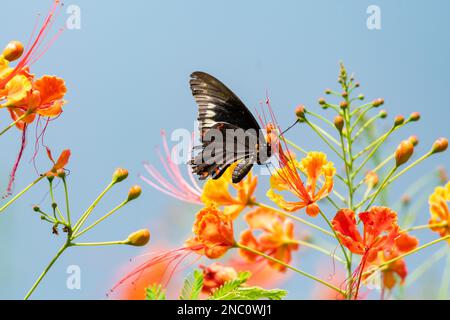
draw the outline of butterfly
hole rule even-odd
[[[270,141],[270,125],[266,126],[266,137],[258,122],[241,100],[228,88],[216,78],[204,72],[195,72],[191,75],[190,84],[191,90],[199,109],[198,116],[201,145],[193,149],[201,149],[190,161],[193,173],[198,175],[201,181],[209,178],[216,179],[220,178],[231,165],[238,162],[232,174],[232,183],[239,183],[251,170],[254,164],[265,164],[273,154]]]

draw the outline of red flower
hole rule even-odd
[[[380,257],[389,257],[382,261],[387,261],[394,257],[400,253],[411,250],[417,244],[417,240],[413,241],[413,237],[401,232],[397,222],[397,214],[389,208],[385,207],[373,207],[367,212],[360,213],[359,217],[363,224],[363,234],[359,232],[354,212],[349,209],[343,209],[338,212],[332,222],[334,228],[341,243],[353,253],[362,256],[359,267],[355,271],[354,276],[358,281],[351,281],[356,287],[356,291],[355,298],[357,298],[360,281],[365,270],[373,265],[378,265]],[[393,264],[389,270],[396,272],[402,277],[407,275]]]

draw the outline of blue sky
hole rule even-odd
[[[119,166],[128,168],[131,174],[128,182],[114,190],[99,209],[98,215],[125,197],[128,186],[140,182],[137,175],[144,172],[142,161],[158,162],[153,147],[160,143],[160,129],[192,128],[196,115],[196,107],[188,86],[189,73],[198,70],[209,72],[228,84],[252,109],[264,98],[267,89],[282,127],[291,123],[295,106],[299,104],[318,109],[316,101],[327,87],[336,88],[339,61],[343,60],[349,71],[354,71],[362,86],[361,90],[369,99],[384,97],[390,116],[418,111],[422,113],[422,121],[396,135],[392,145],[416,133],[421,141],[417,153],[424,153],[436,138],[449,135],[448,122],[450,112],[446,95],[450,79],[450,47],[448,40],[450,3],[446,1],[372,1],[358,0],[336,1],[205,1],[103,1],[74,0],[64,3],[81,7],[81,30],[66,30],[45,55],[32,67],[35,74],[55,74],[66,79],[69,102],[62,117],[53,123],[47,132],[46,141],[56,152],[68,147],[72,150],[70,185],[74,213],[83,211],[108,182],[114,169]],[[0,218],[0,298],[21,298],[59,246],[59,241],[33,213],[30,207],[46,196],[43,186],[32,191]],[[116,276],[120,266],[142,251],[131,248],[74,249],[61,259],[36,293],[36,298],[103,298]],[[144,196],[95,231],[88,240],[119,240],[138,228],[150,227],[154,242],[182,244],[182,235],[188,235],[190,227],[172,226],[175,217],[188,226],[197,208],[185,206],[143,185]],[[2,7],[0,44],[16,39],[26,42],[32,30],[37,13],[46,11],[52,1],[6,1]],[[19,132],[11,132],[1,139],[2,160],[0,186],[5,189],[7,177],[19,147]],[[407,185],[436,166],[449,163],[449,153],[432,159],[397,183],[392,197],[400,197]],[[16,191],[33,180],[36,174],[29,160],[33,152],[31,143],[27,150],[16,181]],[[67,265],[80,265],[83,281],[81,290],[67,290],[65,284]],[[295,129],[290,136],[307,149],[324,148],[308,130]],[[373,3],[381,8],[382,30],[368,30],[366,8]],[[310,280],[298,279],[288,286],[292,298],[306,298]],[[314,271],[318,260],[308,255],[302,258],[307,269]],[[54,27],[63,26],[67,17],[63,10]],[[9,118],[5,111],[0,118],[1,128],[8,124]],[[49,163],[41,156],[37,164],[43,171]],[[427,222],[427,212],[425,208],[420,221]]]

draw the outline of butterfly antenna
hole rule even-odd
[[[299,120],[296,120],[295,122],[280,134],[280,136],[282,136],[296,125],[297,125],[298,122],[299,124]]]

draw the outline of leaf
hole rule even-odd
[[[237,278],[226,282],[211,295],[210,299],[215,300],[225,300],[225,299],[228,295],[234,291],[247,281],[251,274],[250,272],[243,272],[239,273]]]
[[[284,290],[278,289],[267,290],[259,287],[240,287],[235,290],[231,292],[225,298],[221,300],[258,300],[263,299],[276,300],[280,300],[285,297],[288,293]]]
[[[215,291],[209,298],[211,300],[257,300],[261,299],[280,300],[286,296],[287,292],[284,290],[278,289],[268,290],[258,287],[249,287],[243,286],[250,276],[251,274],[248,272],[243,272],[239,274],[237,279],[231,280],[227,282],[222,286]]]
[[[193,276],[194,277],[190,277],[186,278],[182,289],[179,298],[181,300],[196,300],[198,299],[202,289],[203,285],[204,278],[203,276],[203,272],[199,270],[195,270]]]
[[[146,289],[146,300],[166,300],[166,293],[164,288],[159,284],[155,284]]]

